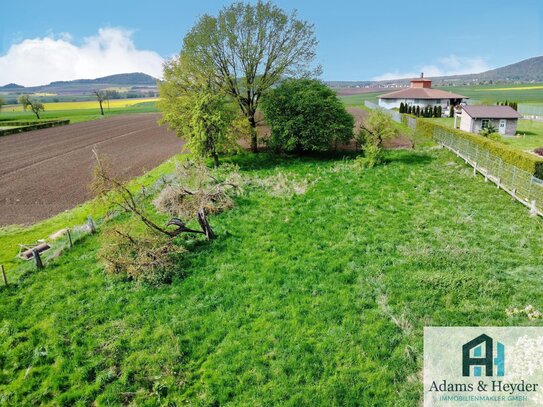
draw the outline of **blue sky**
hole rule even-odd
[[[455,73],[498,67],[527,58],[543,54],[543,0],[495,1],[481,0],[461,1],[355,1],[347,0],[325,1],[297,1],[275,0],[276,4],[286,10],[297,9],[300,17],[313,23],[319,42],[317,60],[323,67],[323,80],[360,80],[410,75],[425,70],[427,75]],[[106,71],[101,61],[120,68],[145,67],[145,54],[138,54],[131,63],[123,64],[122,57],[131,58],[131,51],[152,51],[153,57],[149,69],[158,70],[160,57],[166,58],[179,51],[183,37],[200,15],[207,13],[214,14],[229,1],[212,0],[200,1],[153,1],[95,0],[85,3],[84,10],[77,1],[7,1],[0,5],[0,20],[0,85],[15,79],[25,82],[46,82],[53,78],[81,74],[98,75]],[[89,69],[73,69],[69,72],[58,67],[63,63],[61,59],[48,62],[47,58],[61,57],[57,54],[77,55],[78,47],[90,47],[88,38],[95,39],[99,49],[107,46],[98,32],[103,28],[123,31],[118,39],[113,31],[101,34],[108,38],[117,38],[115,53],[119,59],[92,59],[96,53],[90,51],[78,60]],[[41,64],[42,69],[23,75],[25,52],[37,52],[36,47],[43,47],[42,53],[35,54],[27,59]],[[12,48],[26,40],[48,38],[58,42],[38,41],[24,48]],[[69,52],[59,45],[70,44]]]

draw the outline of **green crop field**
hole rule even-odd
[[[385,92],[373,92],[371,93],[364,93],[353,95],[339,96],[339,99],[347,106],[363,106],[365,101],[369,101],[374,103],[378,103],[378,96]]]
[[[493,85],[465,86],[439,87],[442,89],[466,96],[480,103],[493,103],[506,100],[524,103],[543,102],[543,84],[531,84],[529,85]]]
[[[56,109],[48,110],[46,106],[45,112],[40,112],[40,118],[44,120],[61,119],[69,119],[72,124],[75,123],[99,119],[102,117],[97,103],[87,104],[85,108],[75,109],[71,107],[91,102],[74,102],[72,103],[62,103],[62,105],[69,107],[65,110],[58,110]],[[111,104],[109,109],[104,105],[105,116],[114,115],[135,113],[158,112],[155,101],[145,100],[137,103],[113,107]],[[25,120],[35,120],[36,116],[30,111],[23,111],[19,109],[14,110],[4,106],[0,112],[0,124],[10,121]]]
[[[530,217],[524,207],[473,173],[464,163],[445,150],[387,151],[385,165],[361,170],[349,156],[280,157],[264,154],[233,157],[243,176],[257,180],[283,173],[288,182],[306,186],[297,193],[276,194],[260,188],[244,191],[231,210],[209,218],[219,237],[212,242],[177,237],[177,242],[191,248],[177,266],[180,275],[172,284],[153,287],[115,280],[105,275],[96,253],[104,238],[100,233],[87,237],[39,273],[29,265],[7,272],[18,274],[17,283],[0,290],[0,405],[8,405],[208,405],[420,405],[421,393],[423,326],[542,325],[543,320],[506,314],[508,307],[543,306],[538,283],[543,276],[540,261],[543,251],[543,220]],[[69,213],[35,227],[25,238],[33,238],[67,224]],[[7,228],[0,233],[2,252],[14,254],[14,234],[25,232]],[[82,207],[73,212],[77,223],[88,208]]]

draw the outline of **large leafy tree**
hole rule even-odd
[[[262,102],[262,107],[267,123],[271,126],[272,134],[267,141],[274,150],[299,152],[306,151],[324,151],[335,145],[348,142],[353,136],[354,119],[346,110],[342,103],[331,89],[320,81],[308,79],[291,79],[282,82],[280,86],[269,91],[265,96]]]
[[[170,61],[170,67],[187,58],[192,63],[183,65],[185,69],[191,69],[191,73],[184,77],[201,76],[208,78],[215,88],[234,99],[251,126],[251,148],[257,152],[256,113],[262,95],[283,77],[304,77],[313,75],[318,72],[318,68],[312,68],[317,42],[312,25],[297,18],[296,11],[288,15],[281,9],[269,2],[259,1],[255,4],[238,2],[223,8],[217,16],[203,15],[184,39],[179,58]]]
[[[239,126],[239,115],[229,99],[222,94],[207,80],[203,77],[189,74],[190,70],[186,69],[191,62],[183,57],[173,62],[171,61],[165,65],[163,82],[159,84],[160,100],[158,104],[163,113],[161,122],[165,123],[186,141],[186,147],[192,155],[199,158],[208,157],[213,157],[215,167],[219,166],[219,154],[235,149],[237,136],[241,130]]]

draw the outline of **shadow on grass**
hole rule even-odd
[[[305,163],[318,163],[335,161],[339,161],[345,159],[353,159],[361,153],[354,151],[332,151],[330,152],[318,152],[294,154],[276,154],[269,152],[260,152],[256,154],[248,153],[244,152],[238,155],[233,155],[224,159],[223,161],[239,165],[240,169],[244,171],[272,169],[279,166],[286,168],[293,167]]]
[[[524,131],[521,129],[517,129],[517,132],[515,133],[528,136],[533,136],[538,135],[540,134],[530,131]]]
[[[246,153],[231,156],[224,159],[224,162],[233,163],[239,165],[240,169],[245,171],[250,170],[261,170],[272,169],[280,166],[286,169],[297,166],[301,164],[306,164],[330,162],[348,159],[353,159],[362,154],[360,151],[332,151],[332,152],[293,154],[276,154],[265,152],[256,154]],[[429,154],[410,150],[399,150],[385,150],[385,163],[391,163],[396,162],[408,164],[416,164],[421,165],[430,163],[433,159]]]
[[[404,150],[400,151],[396,150],[393,154],[389,154],[385,156],[385,163],[397,163],[413,165],[426,165],[433,161],[434,157],[426,153],[421,152],[417,153],[412,151],[408,151]]]

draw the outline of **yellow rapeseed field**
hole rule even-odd
[[[543,85],[535,85],[533,86],[512,87],[498,88],[479,89],[477,90],[484,91],[513,91],[528,90],[532,90],[543,89]]]
[[[44,103],[45,111],[71,110],[84,109],[99,109],[99,105],[97,101],[83,101],[79,102],[68,102],[48,103]],[[139,103],[157,101],[159,98],[143,98],[141,99],[115,99],[109,101],[109,107],[112,108],[129,107]],[[21,111],[23,110],[21,105],[11,105],[3,107],[7,110],[14,111]],[[103,104],[104,109],[108,109],[108,103],[106,100]]]

